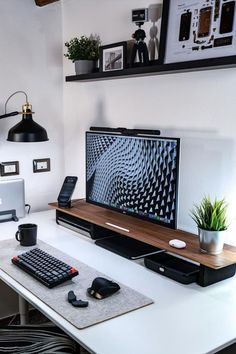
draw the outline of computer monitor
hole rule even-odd
[[[86,133],[86,201],[95,204],[160,224],[175,229],[177,225],[178,185],[179,157],[179,148],[180,142],[178,138],[173,138],[154,136],[149,137],[145,136],[129,136],[111,133],[95,132],[90,131]]]

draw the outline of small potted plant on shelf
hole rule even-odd
[[[70,60],[75,63],[75,70],[76,74],[83,74],[88,73],[94,71],[96,67],[96,63],[99,57],[99,47],[101,43],[99,36],[91,34],[88,38],[87,36],[76,37],[65,43],[67,49],[67,53],[63,55]]]
[[[195,205],[191,211],[191,215],[192,219],[197,223],[198,228],[200,247],[201,251],[209,254],[216,255],[222,252],[224,244],[225,232],[223,231],[227,230],[228,226],[226,214],[227,210],[227,205],[224,199],[211,201],[210,197],[204,197],[199,205]]]

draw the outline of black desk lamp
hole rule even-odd
[[[40,125],[33,121],[32,114],[35,112],[32,112],[32,106],[33,105],[29,104],[27,94],[23,91],[16,91],[8,98],[5,104],[5,115],[0,115],[0,119],[22,114],[22,121],[17,124],[10,129],[8,133],[7,141],[18,142],[37,142],[48,141],[47,131]],[[14,95],[19,93],[23,93],[26,98],[26,103],[22,107],[22,112],[14,111],[15,112],[6,113],[7,103]]]

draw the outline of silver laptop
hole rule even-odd
[[[19,178],[19,179],[4,180],[0,181],[0,222],[5,220],[14,219],[14,209],[17,222],[17,218],[21,218],[25,216],[25,199],[24,180]]]

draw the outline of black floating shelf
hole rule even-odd
[[[184,72],[214,69],[236,67],[236,56],[227,56],[229,57],[224,57],[184,62],[169,64],[164,64],[145,66],[134,67],[116,71],[104,72],[95,72],[87,74],[75,75],[70,76],[66,76],[66,82],[77,81],[93,81],[102,80],[123,78],[128,77],[132,77],[156,75],[172,73]]]

